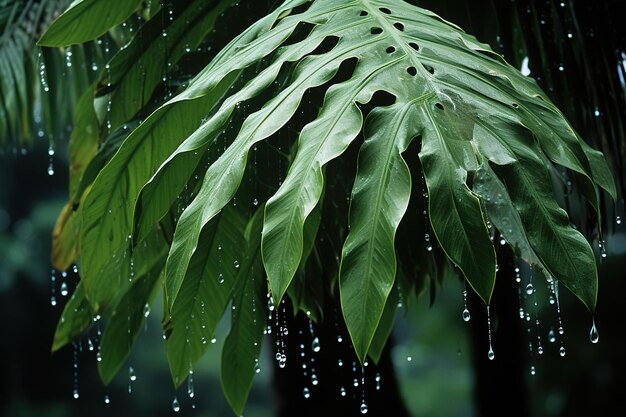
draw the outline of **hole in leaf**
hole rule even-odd
[[[435,107],[440,110],[444,110],[444,108],[442,104],[438,102],[438,103],[435,104]]]
[[[431,74],[434,74],[434,68],[431,66],[424,64],[423,65],[423,66],[426,70],[427,71]]]
[[[415,67],[409,67],[408,69],[407,67],[407,71],[411,76],[415,76],[417,73],[417,71]]]
[[[357,103],[362,112],[364,116],[368,115],[370,111],[377,107],[386,107],[392,105],[396,102],[396,96],[386,91],[382,90],[377,90],[372,96],[368,102],[364,103]]]
[[[419,47],[416,43],[412,42],[411,43],[410,41],[409,46],[412,48],[417,51],[419,51],[420,48]]]
[[[389,46],[386,50],[386,52],[390,54],[394,52],[396,51],[394,50],[396,50],[394,46]]]
[[[379,27],[373,27],[370,29],[370,33],[374,35],[379,34],[383,32],[383,29]]]
[[[296,26],[296,28],[290,36],[283,42],[282,47],[295,44],[302,41],[307,38],[315,26],[315,25],[306,22],[302,22]]]
[[[368,12],[364,10],[363,9],[360,13],[360,16],[367,16],[368,14]]]
[[[404,31],[404,25],[402,23],[398,22],[395,22],[393,26],[400,31]]]
[[[512,103],[512,106],[515,108],[519,108],[520,107],[518,103]]]
[[[310,55],[321,55],[326,53],[330,51],[336,46],[339,41],[339,37],[335,36],[328,36],[319,44],[315,50],[310,53]]]
[[[380,11],[386,14],[391,14],[391,10],[387,8],[381,7],[383,8],[379,8]]]

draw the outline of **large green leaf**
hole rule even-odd
[[[130,16],[141,4],[143,0],[75,0],[70,7],[63,14],[58,17],[42,36],[38,44],[44,46],[63,46],[85,42],[95,39]]]
[[[166,346],[169,365],[174,383],[177,387],[185,380],[193,366],[206,351],[214,335],[215,329],[231,297],[232,291],[237,279],[242,260],[242,250],[245,246],[244,232],[246,225],[246,218],[235,208],[230,206],[225,208],[213,224],[202,233],[197,250],[192,258],[176,304],[171,308],[169,318],[164,324],[164,331],[167,339]]]
[[[394,246],[396,230],[408,206],[411,189],[411,178],[409,170],[401,156],[418,132],[417,125],[406,122],[418,116],[418,107],[427,96],[371,111],[366,121],[365,140],[359,154],[357,175],[352,192],[349,221],[350,231],[343,247],[339,278],[342,310],[357,356],[364,361],[377,328],[396,275],[396,262]]]
[[[225,341],[222,352],[221,371],[221,382],[226,398],[236,415],[242,415],[252,382],[258,368],[259,355],[261,351],[267,315],[265,294],[267,289],[264,277],[260,253],[262,218],[263,210],[258,210],[256,215],[250,220],[246,229],[246,255],[241,264],[234,290],[231,329]]]
[[[133,212],[140,190],[168,157],[184,139],[196,130],[203,119],[212,112],[233,82],[232,72],[236,72],[243,65],[231,67],[223,63],[226,56],[236,50],[235,55],[245,57],[244,65],[259,58],[260,53],[251,42],[260,31],[271,26],[278,16],[277,12],[261,20],[258,27],[252,27],[236,38],[231,45],[224,48],[205,70],[201,72],[185,91],[165,104],[144,121],[126,140],[112,159],[97,176],[83,204],[83,209],[80,246],[81,258],[81,271],[90,298],[102,304],[110,301],[106,293],[101,294],[89,289],[101,280],[100,275],[112,271],[119,266],[116,261],[124,257],[127,252],[133,228]],[[290,32],[286,32],[273,42],[278,44],[286,39]],[[167,204],[164,211],[155,216],[155,222],[166,213],[171,204]],[[144,231],[149,233],[154,222]],[[115,275],[123,275],[124,271],[119,270]],[[191,166],[190,176],[195,167]]]
[[[209,89],[233,71],[249,67],[263,58],[271,58],[271,63],[244,87],[231,93],[220,109],[186,140],[161,167],[155,178],[188,178],[193,168],[182,168],[183,162],[210,147],[235,106],[267,89],[282,68],[291,72],[291,80],[261,109],[247,117],[237,137],[208,169],[199,192],[179,220],[166,266],[166,295],[173,306],[202,231],[233,197],[243,176],[250,147],[272,136],[293,117],[305,92],[329,82],[342,64],[356,57],[356,66],[346,81],[329,87],[321,110],[316,119],[302,129],[295,158],[277,193],[267,203],[263,235],[263,259],[274,299],[281,299],[302,261],[304,222],[319,200],[323,184],[322,166],[341,155],[361,131],[366,131],[362,157],[369,147],[382,150],[375,162],[361,161],[355,182],[350,220],[351,233],[344,245],[341,270],[342,306],[359,357],[364,358],[378,323],[396,272],[393,236],[409,199],[408,171],[394,175],[402,152],[414,136],[422,135],[420,158],[427,186],[430,223],[439,244],[483,300],[489,303],[495,280],[496,258],[480,196],[468,187],[484,156],[500,146],[498,138],[473,139],[483,134],[485,118],[500,131],[528,128],[537,142],[516,141],[520,147],[578,173],[590,186],[599,185],[614,195],[614,186],[603,159],[590,152],[555,106],[551,104],[533,80],[523,76],[488,47],[432,13],[401,2],[361,0],[354,1],[318,0],[270,26],[264,20],[248,32],[255,36],[242,46],[239,38],[219,58],[220,68],[210,64],[181,97],[199,92],[204,84]],[[394,112],[375,111],[364,123],[357,104],[367,103],[378,90],[395,96]],[[520,242],[546,225],[523,220],[514,224]],[[314,25],[303,40],[281,44],[299,21]],[[323,39],[339,39],[334,47],[320,47]],[[568,235],[569,231],[547,224],[551,233]],[[505,164],[526,164],[516,153]],[[595,193],[585,192],[587,197],[595,206]],[[387,207],[375,205],[379,195]],[[412,116],[397,120],[401,113],[410,112]],[[514,209],[522,210],[512,198]]]

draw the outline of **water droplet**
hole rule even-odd
[[[564,329],[563,327],[559,327],[558,332],[561,336],[562,335],[564,334]]]
[[[53,296],[55,295],[51,296],[50,303],[52,306],[56,306],[57,305],[57,301],[55,296]]]
[[[310,391],[308,387],[305,387],[303,390],[303,395],[305,399],[311,398],[310,397]]]
[[[542,346],[538,346],[537,351],[539,355],[542,355],[544,351],[544,350]]]
[[[79,397],[79,393],[78,389],[75,388],[73,391],[73,397],[74,399],[78,399]]]
[[[225,280],[224,276],[221,272],[218,276],[218,282],[219,284],[223,284]]]
[[[96,355],[96,358],[97,362],[101,362],[102,360],[102,356],[99,350]]]
[[[175,397],[172,403],[172,408],[174,412],[179,412],[180,410],[180,405],[178,400],[176,396]]]
[[[410,362],[412,361],[412,357],[411,356],[407,356],[407,361]]]
[[[595,317],[593,320],[592,326],[589,333],[589,337],[591,342],[595,344],[598,343],[599,339],[599,333],[596,326],[595,321]]]
[[[64,282],[61,284],[60,291],[61,295],[65,297],[66,296],[67,296],[69,292],[68,287],[66,282]]]
[[[620,216],[616,216],[616,224],[619,225],[622,223],[622,220]]]
[[[492,348],[493,347],[490,347],[488,353],[488,359],[490,360],[494,360],[495,356],[495,354]]]
[[[313,352],[317,353],[318,352],[321,350],[320,342],[318,337],[315,337],[312,342],[312,348]]]
[[[147,318],[150,314],[150,307],[148,303],[146,303],[144,307],[144,317]]]
[[[548,336],[548,341],[551,343],[555,343],[556,341],[556,336],[555,332],[553,328],[552,327],[549,331]]]
[[[105,395],[104,398],[104,403],[106,404],[110,404],[110,399],[108,395]]]
[[[311,377],[311,381],[312,385],[317,386],[319,382],[318,378],[316,374],[312,374]]]
[[[253,205],[256,206],[260,203],[259,202],[257,198],[254,198],[253,201]]]
[[[346,389],[342,386],[340,389],[340,395],[343,397],[347,396],[346,395]]]
[[[339,335],[337,337],[337,342],[340,343],[343,341],[342,337],[343,336]]]
[[[254,368],[256,374],[260,373],[261,370],[257,359],[257,363],[256,361]]]
[[[533,374],[533,377],[536,373],[536,369],[534,365],[532,367],[531,365],[530,372],[532,376]]]
[[[462,313],[462,317],[465,322],[469,322],[471,317],[469,310],[466,308],[465,308]]]
[[[366,414],[368,412],[368,408],[366,404],[364,403],[362,403],[360,407],[360,411],[362,414]]]
[[[129,368],[129,380],[132,381],[136,381],[137,377],[135,372],[132,366],[130,367]]]
[[[561,346],[559,350],[559,353],[561,357],[564,357],[566,353],[565,347],[563,346]]]
[[[339,359],[338,362],[338,366],[341,367],[343,366],[343,362],[342,359]]]
[[[236,268],[236,269],[240,267],[240,264],[238,260],[235,260],[233,263],[234,268]]]
[[[215,344],[217,340],[215,337],[211,339],[211,343],[214,344]]]

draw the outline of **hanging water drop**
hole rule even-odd
[[[66,296],[67,296],[69,292],[68,287],[66,282],[62,282],[60,289],[60,294],[65,297]]]
[[[466,283],[464,280],[463,300],[464,304],[464,308],[462,312],[462,317],[463,321],[468,322],[470,321],[471,315],[469,310],[467,306],[467,294]]]
[[[180,405],[178,400],[176,396],[175,397],[172,403],[172,408],[174,412],[179,412],[180,410]]]
[[[556,336],[555,332],[553,328],[552,327],[549,331],[548,336],[548,341],[551,343],[555,343],[556,341]]]
[[[598,343],[599,339],[599,333],[596,326],[595,319],[594,317],[592,324],[589,334],[590,341],[595,344]]]
[[[312,347],[313,352],[318,353],[321,349],[320,342],[318,337],[314,337],[311,347]]]
[[[471,317],[469,310],[466,308],[465,308],[462,313],[462,317],[465,322],[469,322]]]

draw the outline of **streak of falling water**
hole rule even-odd
[[[602,260],[603,259],[607,257],[606,242],[602,239],[601,238],[598,242],[598,246],[600,250],[601,256]]]
[[[45,63],[44,62],[41,51],[40,49],[38,53],[38,57],[39,73],[41,86],[42,86],[45,93],[49,92],[50,90],[47,80]]]
[[[365,397],[365,367],[361,365],[361,400],[360,411],[362,414],[366,414],[368,412],[368,408],[366,404]]]
[[[464,308],[462,312],[462,317],[463,321],[468,322],[470,321],[471,315],[467,305],[467,291],[466,282],[464,279],[463,284],[464,282],[463,296]]]
[[[377,372],[375,377],[376,385],[376,389],[378,392],[381,388],[381,376],[379,372]]]
[[[51,269],[51,275],[50,279],[51,283],[51,294],[50,303],[53,307],[57,305],[57,302],[55,294],[56,290],[56,273],[55,269]]]
[[[78,360],[78,345],[75,341],[72,345],[73,347],[73,396],[74,400],[79,398],[78,382],[78,369],[79,365]]]
[[[490,360],[494,360],[495,356],[495,354],[492,345],[492,337],[491,322],[490,309],[490,305],[486,305],[487,310],[487,314],[488,334],[489,347],[488,354],[488,359]]]
[[[67,272],[63,271],[61,274],[62,278],[62,282],[60,288],[60,294],[64,297],[66,297],[68,295],[69,291],[67,283]]]
[[[187,388],[187,393],[190,398],[194,398],[195,394],[194,382],[193,377],[193,370],[190,370],[189,372]]]
[[[128,377],[129,375],[128,386],[128,393],[131,394],[132,394],[132,383],[136,381],[137,377],[134,368],[131,366],[129,366]]]
[[[48,154],[49,160],[47,172],[49,176],[53,176],[55,172],[54,167],[54,160],[55,150],[52,142],[50,139],[48,150]]]

